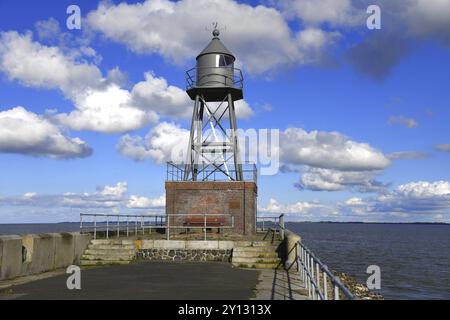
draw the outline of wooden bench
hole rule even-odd
[[[204,217],[196,216],[190,217],[188,216],[185,220],[184,225],[183,223],[184,226],[201,227],[205,226],[205,219]],[[214,227],[220,227],[224,225],[225,225],[225,218],[223,217],[215,217],[207,216],[206,219],[206,226],[207,228]]]

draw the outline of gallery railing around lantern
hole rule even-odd
[[[237,68],[231,67],[194,67],[186,72],[186,90],[188,90],[197,87],[232,87],[238,89],[243,89],[243,74],[241,70]]]

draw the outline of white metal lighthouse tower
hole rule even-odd
[[[234,67],[235,57],[222,43],[219,38],[219,32],[216,22],[213,34],[213,38],[206,48],[196,57],[197,63],[196,67],[186,72],[186,92],[194,102],[194,106],[187,157],[183,177],[183,181],[206,181],[215,180],[217,174],[231,181],[243,181],[243,176],[237,134],[236,135],[237,126],[235,110],[235,102],[243,98],[243,78],[241,70]]]

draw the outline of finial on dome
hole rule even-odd
[[[220,31],[218,29],[218,22],[214,22],[213,25],[214,29],[212,33],[212,35],[215,37],[213,38],[218,38],[220,34]]]

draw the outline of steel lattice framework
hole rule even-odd
[[[238,139],[236,132],[237,126],[235,110],[235,106],[232,95],[228,93],[224,97],[220,103],[211,103],[207,102],[203,94],[198,94],[195,99],[186,164],[184,174],[184,180],[189,181],[196,181],[203,171],[207,171],[207,175],[203,175],[202,180],[210,180],[216,173],[220,173],[224,175],[230,180],[240,181],[243,180],[242,171],[242,166],[240,158]]]

